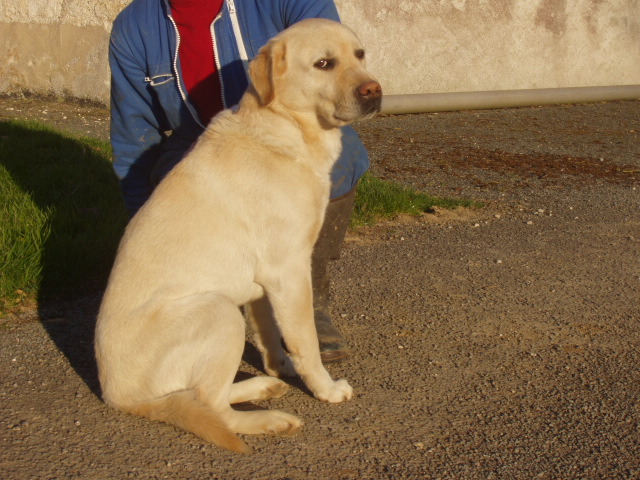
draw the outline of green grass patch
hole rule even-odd
[[[367,172],[358,183],[354,213],[351,223],[352,227],[375,224],[379,219],[392,218],[399,214],[420,215],[431,210],[435,207],[440,207],[450,209],[479,206],[478,204],[470,200],[434,197],[399,184],[379,179]]]
[[[23,121],[0,121],[0,314],[26,298],[37,301],[49,297],[63,296],[95,287],[106,279],[127,218],[120,196],[118,184],[110,164],[111,151],[108,142],[63,134],[38,123]]]

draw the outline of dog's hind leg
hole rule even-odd
[[[225,421],[231,430],[237,433],[244,434],[267,434],[285,436],[290,436],[295,434],[302,428],[303,422],[296,416],[277,410],[238,411],[230,408],[224,415]]]
[[[232,384],[229,396],[229,403],[233,404],[257,400],[266,400],[272,398],[278,398],[282,396],[288,391],[289,385],[282,381],[276,378],[268,376],[259,376]]]
[[[301,420],[294,416],[277,410],[236,411],[229,404],[242,401],[268,398],[283,395],[288,386],[276,378],[266,377],[258,377],[235,384],[232,383],[240,364],[244,346],[244,320],[237,306],[225,297],[219,296],[214,302],[204,310],[213,315],[207,322],[203,322],[203,331],[193,332],[198,336],[197,348],[202,348],[201,361],[197,364],[198,370],[193,373],[192,388],[198,391],[199,397],[211,407],[232,432],[243,434],[260,434],[291,435],[297,432],[302,426]]]
[[[108,394],[109,403],[122,410],[156,420],[172,424],[228,449],[244,452],[249,448],[235,434],[236,430],[226,417],[230,406],[228,401],[232,383],[240,363],[244,345],[245,327],[244,320],[236,305],[227,297],[211,292],[204,292],[195,295],[167,301],[147,317],[147,328],[141,331],[137,343],[144,346],[146,362],[134,369],[130,385],[138,391],[130,392],[127,399]],[[118,385],[111,388],[118,393]]]

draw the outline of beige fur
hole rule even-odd
[[[310,256],[322,222],[330,188],[329,172],[340,151],[340,126],[372,114],[379,109],[380,93],[369,95],[366,88],[380,89],[365,69],[359,41],[349,29],[329,20],[304,20],[271,40],[249,66],[252,85],[235,111],[226,110],[214,118],[191,151],[160,184],[148,202],[129,223],[120,247],[98,317],[95,347],[104,402],[118,409],[175,425],[223,447],[244,453],[248,447],[235,434],[292,434],[303,425],[297,417],[276,410],[236,411],[230,404],[282,396],[289,385],[274,377],[298,373],[317,399],[335,403],[351,399],[352,389],[345,380],[333,381],[321,362],[313,317]],[[245,319],[238,308],[246,304],[268,375],[233,383],[245,344]],[[333,60],[333,68],[324,68],[323,58]],[[289,356],[281,348],[280,334],[287,344]]]

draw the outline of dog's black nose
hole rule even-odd
[[[382,87],[378,82],[374,81],[367,81],[359,86],[357,90],[359,95],[365,99],[376,99],[382,97]]]

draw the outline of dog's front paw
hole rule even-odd
[[[332,385],[325,391],[317,393],[316,396],[319,400],[325,401],[331,403],[340,403],[351,399],[353,395],[353,389],[346,380],[342,379],[340,380],[334,381]]]

